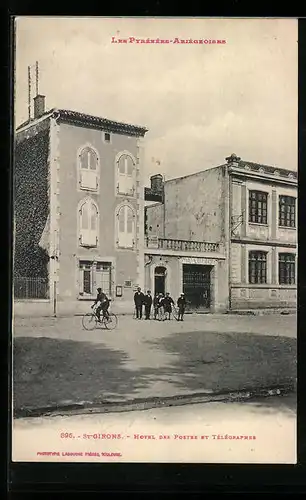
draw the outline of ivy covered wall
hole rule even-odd
[[[46,224],[49,212],[49,187],[48,164],[49,138],[49,126],[45,126],[41,129],[34,129],[26,133],[21,132],[17,137],[15,145],[14,170],[15,247],[14,260],[14,276],[19,277],[39,277],[48,278],[49,258],[47,252],[38,245]]]

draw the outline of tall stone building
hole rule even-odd
[[[36,96],[34,118],[17,128],[15,148],[14,189],[15,223],[14,290],[16,299],[45,300],[45,311],[69,312],[85,311],[96,295],[96,288],[100,287],[115,300],[118,309],[133,306],[133,289],[138,285],[143,286],[144,258],[143,250],[144,232],[144,190],[142,176],[142,139],[148,129],[68,110],[56,109],[45,112],[44,96]]]

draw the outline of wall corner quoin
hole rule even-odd
[[[59,259],[59,229],[60,207],[60,179],[59,175],[60,167],[60,126],[57,121],[57,117],[51,117],[50,120],[49,145],[49,157],[50,201],[49,199],[50,207],[50,241],[49,245],[51,258],[50,263],[49,275],[50,279],[50,297],[54,297],[54,283],[58,281]],[[56,292],[58,296],[58,285]]]

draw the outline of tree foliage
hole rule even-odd
[[[48,169],[49,129],[40,132],[36,135],[18,142],[15,146],[14,177],[15,239],[14,272],[16,276],[31,277],[48,277],[48,266],[49,258],[46,251],[39,247],[39,242],[46,223],[49,211],[49,180]]]

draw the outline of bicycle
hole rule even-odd
[[[179,311],[178,307],[174,306],[172,308],[172,314],[174,319],[177,320],[178,320],[179,315]]]
[[[82,325],[85,330],[92,330],[99,325],[104,325],[106,329],[111,330],[115,329],[118,323],[118,319],[116,315],[112,312],[108,312],[107,315],[103,315],[103,311],[101,311],[101,316],[99,321],[96,312],[97,307],[94,307],[91,312],[85,314],[82,318]]]

